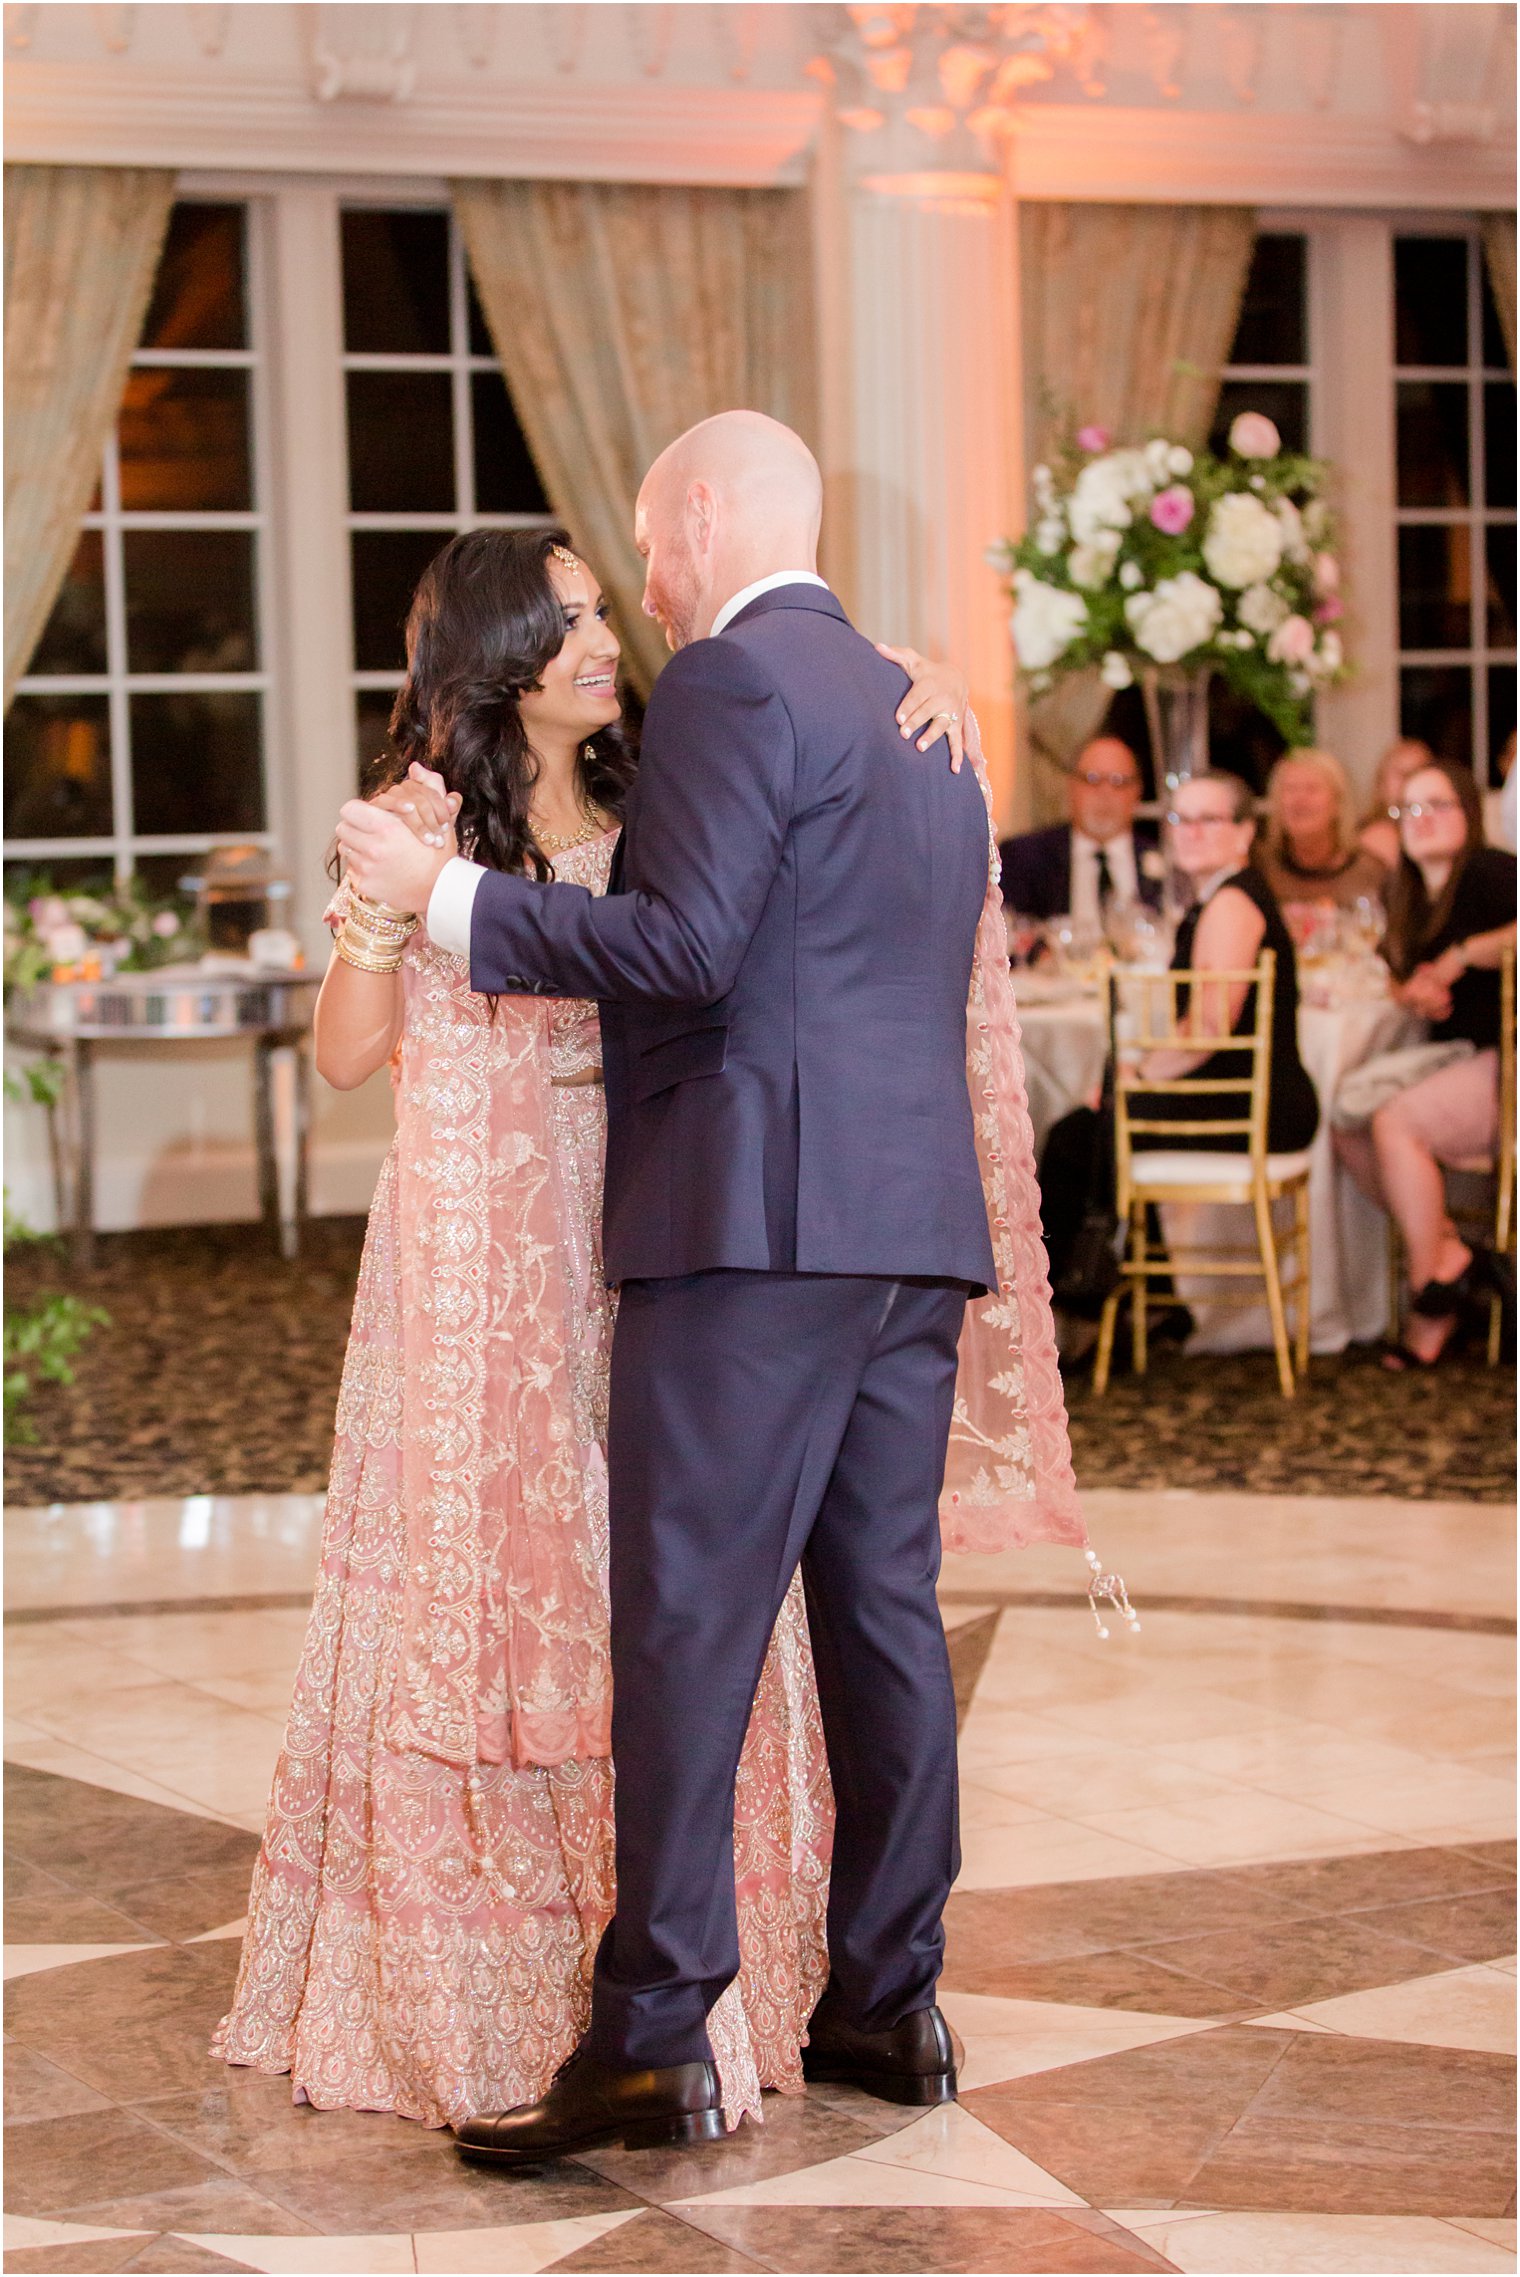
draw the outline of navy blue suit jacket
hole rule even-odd
[[[600,998],[609,1119],[603,1250],[611,1283],[715,1269],[941,1278],[996,1285],[965,1068],[967,995],[989,853],[985,806],[973,771],[951,775],[942,744],[921,755],[894,725],[905,677],[853,630],[836,598],[819,586],[790,585],[755,598],[719,636],[689,645],[666,665],[647,708],[641,762],[608,895],[488,871],[472,912],[471,981],[477,991]]]
[[[1006,905],[1022,915],[1043,920],[1069,913],[1071,905],[1071,825],[1061,824],[1017,835],[1000,845],[1002,894]],[[1147,906],[1160,906],[1161,881],[1145,876],[1140,857],[1155,850],[1158,842],[1154,828],[1142,823],[1133,828],[1139,897]]]

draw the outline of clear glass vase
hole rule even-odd
[[[1147,666],[1140,675],[1147,725],[1158,773],[1157,792],[1161,797],[1188,777],[1204,771],[1209,765],[1209,690],[1213,667]]]

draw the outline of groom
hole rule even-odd
[[[608,1116],[604,1258],[621,1296],[612,1362],[609,1444],[617,1901],[598,1953],[587,2038],[540,2102],[458,2128],[469,2153],[522,2165],[604,2142],[702,2141],[721,2133],[720,2092],[705,2018],[739,1968],[732,1844],[735,1773],[766,1649],[785,1590],[800,1560],[837,1813],[828,1915],[831,1974],[802,2057],[808,2079],[848,2080],[892,2101],[933,2104],[956,2093],[950,2036],[934,2000],[943,1947],[942,1909],[958,1867],[955,1704],[936,1596],[939,1503],[965,1299],[996,1282],[965,1072],[968,981],[988,873],[988,822],[976,776],[923,761],[892,724],[903,679],[855,630],[815,570],[821,479],[801,439],[759,414],[736,411],[693,428],[658,459],[639,493],[636,535],[648,569],[645,603],[677,653],[655,687],[609,895],[492,872],[431,849],[394,816],[357,802],[344,808],[339,840],[359,892],[426,916],[435,942],[469,956],[477,991],[601,999]]]

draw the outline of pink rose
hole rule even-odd
[[[1292,614],[1272,634],[1268,643],[1268,656],[1271,661],[1294,666],[1304,664],[1314,652],[1315,637],[1312,625],[1302,615]]]
[[[1157,529],[1168,535],[1181,535],[1189,526],[1195,514],[1195,502],[1191,491],[1181,484],[1174,484],[1158,493],[1152,502],[1149,511],[1151,521]]]
[[[1314,612],[1315,621],[1321,624],[1333,624],[1343,616],[1343,604],[1337,595],[1329,594],[1318,603]]]
[[[1236,455],[1246,459],[1265,460],[1276,456],[1281,448],[1280,434],[1274,423],[1266,415],[1245,411],[1234,420],[1229,433],[1229,446]]]
[[[1111,438],[1108,430],[1094,424],[1088,424],[1079,429],[1076,438],[1078,445],[1083,451],[1094,454],[1101,453],[1108,449]]]
[[[1331,552],[1321,551],[1314,556],[1313,572],[1316,589],[1322,594],[1331,594],[1338,590],[1340,582],[1340,569],[1336,558]]]

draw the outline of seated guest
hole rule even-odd
[[[1400,858],[1400,838],[1397,815],[1406,782],[1416,769],[1435,763],[1431,747],[1421,740],[1401,737],[1388,747],[1378,765],[1371,802],[1363,818],[1359,842],[1392,872]]]
[[[1407,1254],[1411,1302],[1403,1343],[1388,1347],[1384,1364],[1395,1369],[1436,1365],[1467,1307],[1512,1288],[1508,1262],[1461,1239],[1447,1209],[1443,1167],[1491,1158],[1498,1142],[1500,964],[1516,933],[1516,856],[1482,844],[1481,794],[1470,770],[1438,759],[1408,777],[1400,809],[1401,857],[1388,889],[1389,920],[1383,946],[1400,1002],[1427,1021],[1430,1042],[1466,1042],[1474,1051],[1398,1091],[1373,1113],[1367,1126],[1335,1132],[1336,1149],[1364,1191],[1397,1219]]]
[[[1134,824],[1143,785],[1135,753],[1117,737],[1101,736],[1086,744],[1069,776],[1069,823],[1017,835],[1001,844],[1004,905],[1024,916],[1044,920],[1069,913],[1078,923],[1099,926],[1110,905],[1141,901],[1157,906],[1162,890],[1154,832]]]
[[[1267,784],[1265,828],[1256,863],[1282,909],[1328,904],[1351,909],[1359,899],[1381,895],[1389,866],[1357,839],[1349,782],[1340,761],[1327,751],[1300,747],[1285,754],[1274,766]]]
[[[1265,946],[1276,951],[1267,1141],[1274,1154],[1308,1147],[1319,1125],[1318,1099],[1298,1051],[1296,958],[1293,943],[1269,888],[1250,860],[1255,828],[1252,791],[1243,779],[1211,769],[1180,783],[1167,818],[1171,861],[1193,881],[1196,900],[1178,928],[1172,970],[1249,970]],[[1074,1110],[1051,1128],[1040,1166],[1042,1220],[1057,1301],[1061,1301],[1064,1276],[1078,1251],[1077,1234],[1090,1207],[1103,1201],[1096,1184],[1112,1177],[1112,1140],[1097,1111],[1086,1107]],[[1149,1053],[1140,1074],[1161,1082],[1184,1076],[1234,1080],[1250,1074],[1250,1055],[1240,1048],[1178,1045]],[[1132,1115],[1179,1121],[1242,1120],[1245,1093],[1131,1094]],[[1255,1025],[1254,986],[1232,984],[1226,1006],[1214,989],[1190,1016],[1207,1034],[1247,1035]],[[1246,1151],[1247,1135],[1207,1133],[1197,1143],[1210,1150]],[[1136,1133],[1135,1146],[1177,1148],[1177,1136]]]

